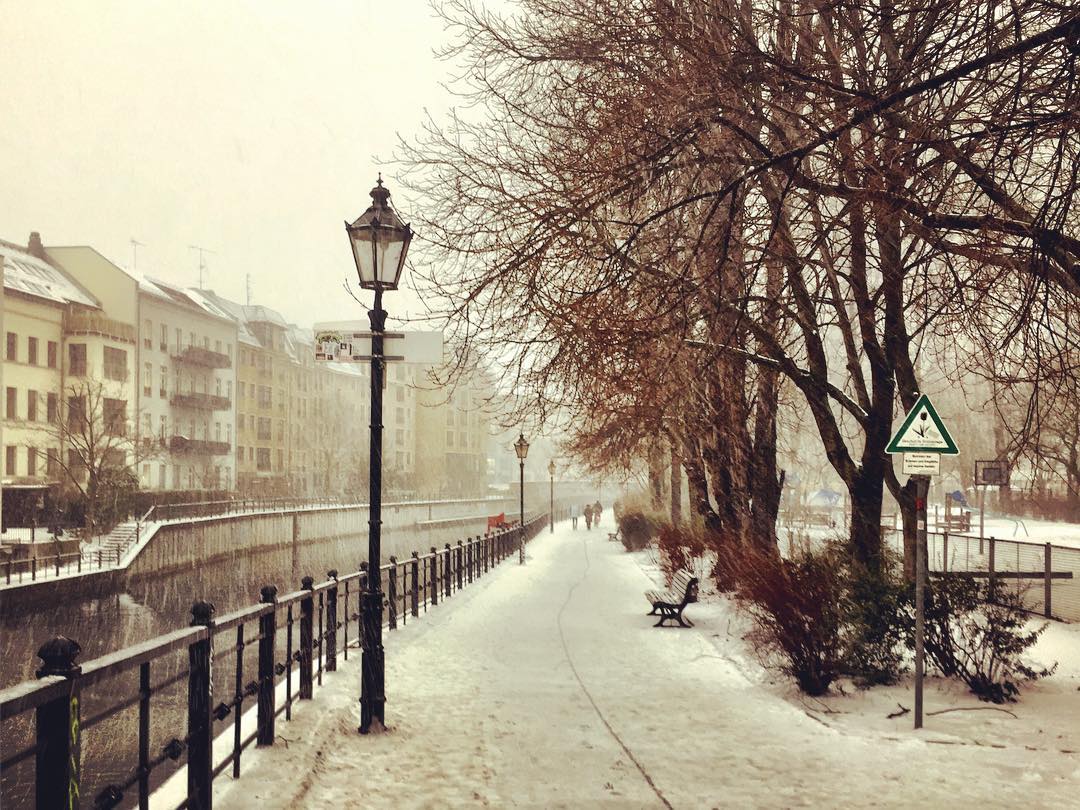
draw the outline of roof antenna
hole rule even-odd
[[[137,269],[137,247],[141,246],[145,246],[145,244],[140,242],[133,237],[129,241],[132,248],[132,264],[131,268],[133,272]]]
[[[188,248],[198,251],[199,257],[199,288],[201,291],[204,287],[204,276],[207,266],[205,260],[205,254],[215,254],[215,251],[210,250],[201,246],[195,245],[189,245]]]

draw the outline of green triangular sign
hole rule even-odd
[[[959,453],[956,444],[942,422],[928,396],[921,395],[892,438],[886,450],[887,453],[922,452],[954,455]]]

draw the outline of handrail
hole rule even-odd
[[[96,658],[79,667],[75,662],[79,645],[60,636],[45,644],[37,653],[44,663],[40,677],[0,690],[0,721],[32,713],[33,741],[6,730],[3,769],[33,758],[37,770],[35,807],[53,807],[72,785],[85,796],[93,792],[95,807],[115,807],[123,801],[125,791],[136,789],[143,807],[154,787],[184,758],[188,773],[188,797],[182,806],[205,806],[212,778],[232,767],[232,776],[239,777],[242,752],[251,744],[274,745],[274,721],[282,712],[290,720],[294,701],[309,699],[325,673],[336,669],[338,654],[347,659],[361,637],[360,595],[367,587],[368,572],[365,567],[341,576],[332,570],[321,583],[305,576],[301,589],[278,596],[274,586],[263,587],[261,601],[240,607],[214,620],[212,606],[202,601],[192,605],[192,624]],[[427,611],[504,560],[517,556],[521,540],[528,541],[547,527],[547,513],[528,518],[525,525],[471,537],[399,560],[392,556],[379,569],[385,597],[385,625],[390,631]],[[82,772],[80,737],[106,718],[121,718],[123,710],[138,705],[139,761],[121,765],[132,774],[114,784],[97,784],[97,775]],[[153,694],[187,679],[187,726],[176,716],[165,719],[166,727],[190,729],[186,736],[171,738],[156,756],[150,756],[150,705]],[[80,691],[138,669],[139,690],[102,691],[111,700],[83,722]],[[216,763],[210,760],[210,741],[228,717],[235,728],[231,753]],[[155,683],[151,679],[152,664],[187,648],[188,667]],[[236,692],[213,707],[212,702],[233,690],[212,691],[214,662],[219,669],[232,665]],[[257,732],[243,736],[240,731],[240,715],[257,705]],[[258,645],[258,673],[244,675],[244,648]],[[184,706],[174,700],[154,712],[181,713]],[[278,710],[275,696],[280,685],[285,687],[285,705]],[[212,649],[217,638],[230,642],[215,655]],[[244,630],[250,625],[259,629],[253,638]]]

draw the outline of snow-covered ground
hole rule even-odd
[[[1069,660],[1054,677],[1025,691],[1022,703],[1008,707],[1017,717],[994,711],[967,711],[928,716],[925,730],[912,732],[910,715],[887,720],[897,701],[911,707],[908,685],[814,701],[802,699],[786,681],[761,667],[743,636],[746,621],[727,601],[712,597],[687,609],[695,629],[653,629],[642,592],[651,585],[649,554],[627,554],[601,531],[573,531],[561,523],[554,535],[541,534],[529,547],[528,565],[505,564],[419,620],[386,636],[388,734],[359,736],[358,656],[336,673],[328,673],[314,701],[299,706],[291,723],[278,723],[279,744],[247,756],[239,782],[221,776],[217,805],[230,808],[361,807],[710,808],[844,807],[1073,807],[1080,792],[1080,756],[1062,751],[1080,748],[1079,640],[1073,628],[1056,626],[1041,650]],[[927,711],[951,707],[985,708],[952,684],[933,684],[927,689]]]

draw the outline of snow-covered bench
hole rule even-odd
[[[660,619],[654,626],[660,627],[669,619],[676,619],[682,627],[690,627],[694,624],[687,619],[684,621],[682,614],[687,604],[697,601],[698,593],[698,579],[688,572],[680,570],[673,576],[670,591],[649,591],[645,593],[646,598],[652,605],[652,610],[646,615],[654,615],[660,611]]]

